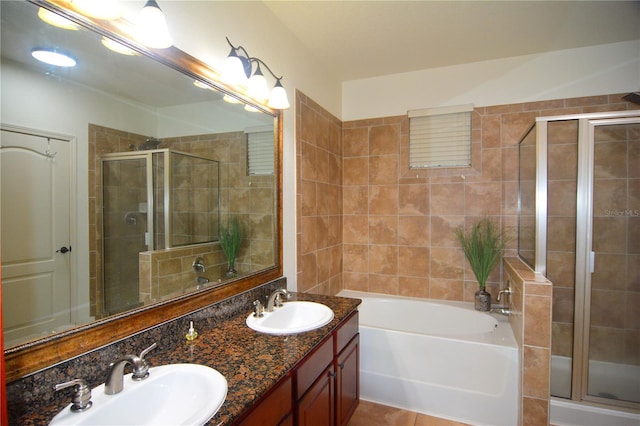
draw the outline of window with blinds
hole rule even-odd
[[[247,132],[247,165],[248,175],[274,175],[274,135],[273,131],[261,131],[259,132]]]
[[[409,168],[433,168],[456,167],[467,167],[471,165],[471,113],[474,105],[459,106],[408,111],[409,123]]]

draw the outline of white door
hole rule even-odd
[[[71,324],[70,303],[70,271],[72,248],[70,244],[70,142],[2,128],[0,143],[0,231],[2,270],[2,303],[5,347],[43,336],[57,329]]]

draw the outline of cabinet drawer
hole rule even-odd
[[[327,338],[297,367],[296,374],[296,400],[302,397],[307,390],[327,367],[333,361],[333,339]]]
[[[335,344],[334,353],[336,354],[340,353],[343,349],[352,339],[358,332],[359,322],[358,311],[355,311],[349,318],[345,320],[338,330],[335,333]]]

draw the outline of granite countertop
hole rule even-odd
[[[309,300],[327,304],[334,312],[334,319],[324,327],[308,332],[285,336],[275,336],[259,333],[246,326],[245,321],[250,311],[243,312],[218,323],[213,327],[208,327],[206,318],[199,319],[194,315],[194,327],[199,335],[194,341],[180,340],[172,347],[158,347],[148,354],[146,358],[152,366],[156,366],[175,363],[192,363],[206,365],[219,371],[228,381],[228,391],[225,402],[207,425],[229,425],[236,419],[290,370],[342,321],[358,308],[360,300],[356,299],[298,293],[293,293],[290,300]],[[57,405],[45,407],[25,420],[24,424],[45,425],[63,408]]]

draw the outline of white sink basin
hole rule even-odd
[[[123,391],[114,395],[105,395],[104,384],[92,389],[92,408],[83,412],[72,412],[69,405],[54,417],[49,425],[203,425],[215,414],[224,402],[227,392],[227,381],[218,371],[206,366],[194,364],[171,364],[149,368],[149,378],[141,381],[131,381],[131,374],[125,375]]]
[[[264,316],[259,318],[250,313],[246,320],[246,324],[251,328],[256,331],[268,334],[282,335],[299,333],[314,330],[327,324],[333,319],[334,315],[333,311],[327,306],[316,302],[300,301],[291,301],[283,304],[283,307],[275,308],[273,312],[264,312]]]

